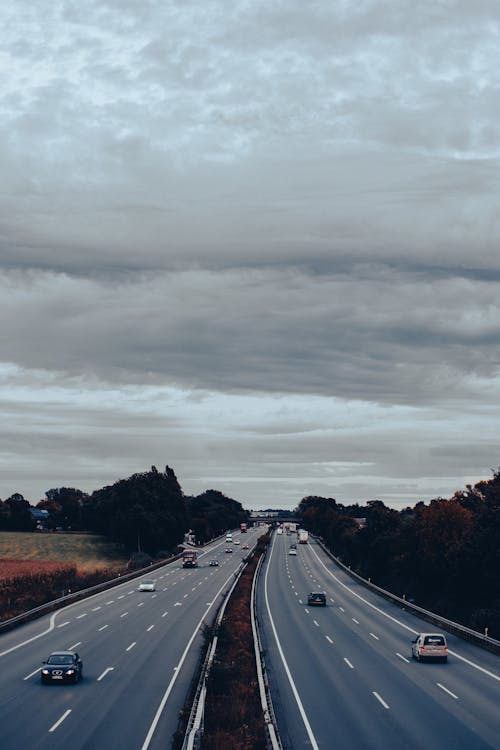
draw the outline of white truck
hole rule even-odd
[[[298,532],[298,542],[301,544],[307,544],[308,542],[308,531],[307,531],[303,529],[299,529]]]

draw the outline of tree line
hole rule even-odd
[[[435,498],[427,505],[422,502],[399,511],[388,507],[379,500],[370,501],[365,505],[342,505],[332,498],[309,496],[302,499],[296,511],[304,528],[322,537],[332,552],[361,575],[386,589],[442,616],[483,632],[487,627],[489,635],[500,639],[500,478],[500,469],[488,480],[484,480],[457,492],[450,498]],[[365,519],[364,525],[360,525],[359,518]]]
[[[59,487],[48,490],[44,499],[37,503],[36,509],[49,511],[44,525],[48,528],[69,531],[89,531],[100,534],[124,545],[127,550],[155,554],[172,552],[183,539],[186,532],[192,530],[197,540],[202,543],[248,520],[248,514],[239,502],[225,496],[219,491],[210,489],[197,496],[188,496],[184,494],[173,470],[168,465],[163,473],[153,466],[149,472],[138,473],[88,494],[76,488]],[[23,531],[33,531],[36,527],[29,502],[20,494],[16,493],[0,503],[0,530]]]

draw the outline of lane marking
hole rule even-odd
[[[93,610],[94,612],[99,610],[103,607],[100,606],[96,606],[98,607],[92,608],[92,612]]]
[[[121,618],[123,618],[128,615],[128,612],[125,612],[121,614],[120,617]]]
[[[114,604],[114,600],[111,600],[107,602],[106,601],[105,606],[108,606],[112,604],[113,602]]]
[[[337,576],[328,569],[313,547],[309,547],[316,557],[318,561],[329,575],[341,586],[355,597],[377,612],[409,632],[417,635],[419,631],[415,630],[370,602],[341,581]],[[500,676],[462,656],[453,650],[448,649],[448,653],[465,663],[490,677],[499,682],[500,682]]]
[[[313,621],[315,625],[315,626],[319,627],[319,625],[317,621],[315,620],[313,620]]]
[[[304,612],[308,614],[310,613],[308,608],[305,608]]]
[[[385,702],[377,692],[373,691],[373,694],[375,697],[381,704],[385,709],[389,709],[389,705]]]
[[[49,732],[54,732],[57,728],[67,717],[71,713],[72,709],[67,709],[63,714],[52,726],[49,730]]]
[[[81,619],[87,616],[87,613],[83,613],[83,614],[76,616],[75,620],[76,619]]]
[[[458,700],[458,696],[453,693],[448,689],[446,687],[439,683],[436,683],[439,688],[440,688],[452,697],[457,700]]]
[[[139,607],[140,607],[144,606],[144,602],[142,602],[137,605]]]
[[[39,673],[42,667],[39,667],[31,673],[22,679],[25,681],[29,679],[35,675],[35,674]]]
[[[106,625],[103,626],[98,629],[99,633],[100,632],[104,630],[110,626],[106,624]]]
[[[168,613],[168,611],[165,611],[161,616],[162,618],[166,616]]]
[[[70,651],[72,651],[76,648],[82,644],[82,642],[78,642],[74,644],[73,645],[68,647],[69,652]]]
[[[155,626],[154,624],[152,625],[147,628],[147,632],[151,631]]]
[[[104,670],[104,671],[97,679],[97,681],[101,681],[108,673],[114,670],[114,667],[109,667]]]
[[[348,659],[344,657],[344,662],[350,667],[348,668],[354,669],[353,665],[352,664]]]
[[[397,651],[396,654],[399,658],[407,663],[411,663],[409,662],[411,661],[399,653]]]
[[[119,600],[120,600],[126,597],[125,596],[124,594],[122,595],[121,595],[117,597],[118,599]]]
[[[217,592],[209,605],[209,609],[204,612],[197,624],[183,652],[179,662],[173,671],[173,675],[161,700],[155,715],[149,729],[143,744],[139,750],[148,750],[152,740],[155,731],[172,690],[193,642],[200,629],[203,622],[209,610],[218,599],[219,596],[233,576],[232,572],[226,579]]]
[[[58,625],[57,624],[57,628],[61,628],[69,624],[69,621],[66,621],[62,623]]]
[[[373,633],[371,632],[368,634],[373,638],[378,641],[379,639],[380,638]]]
[[[359,621],[353,617],[352,620],[355,624],[359,624]]]
[[[127,652],[131,650],[131,649],[135,647],[136,643],[137,642],[132,642],[126,649]]]
[[[341,612],[345,612],[345,609],[343,607],[339,606],[338,608]]]
[[[334,643],[332,639],[327,635],[325,636],[328,642],[332,644]]]
[[[277,646],[287,677],[295,699],[309,739],[310,743],[315,750],[319,750],[318,746],[310,724],[299,695],[297,688],[293,679],[280,642],[278,636],[270,608],[268,594],[268,575],[276,538],[274,536],[265,573],[264,588],[266,606],[271,626]]]

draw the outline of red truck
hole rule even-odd
[[[182,554],[182,568],[192,568],[197,567],[197,550],[185,550]]]

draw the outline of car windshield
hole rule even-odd
[[[73,656],[66,654],[54,654],[49,657],[47,664],[63,665],[69,665],[73,663]]]
[[[143,581],[142,585],[154,585],[154,581],[150,580],[147,580]]]
[[[439,636],[426,636],[424,640],[424,644],[427,645],[436,645],[443,646],[445,642],[444,643],[444,638],[445,637],[437,635]]]

